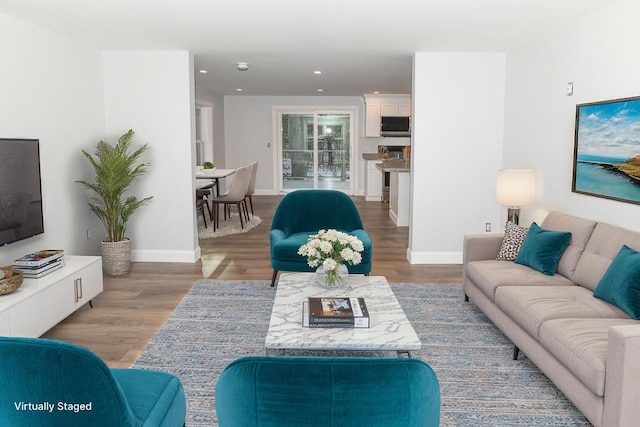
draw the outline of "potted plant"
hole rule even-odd
[[[90,209],[103,223],[107,232],[107,238],[102,243],[103,270],[105,274],[114,276],[128,273],[130,268],[131,250],[130,240],[125,236],[127,221],[136,210],[150,201],[152,196],[141,199],[125,193],[136,178],[144,174],[149,163],[139,163],[139,159],[148,147],[148,143],[130,153],[131,142],[135,131],[129,130],[119,138],[115,146],[102,140],[97,143],[94,156],[82,149],[82,152],[95,171],[95,182],[75,181],[84,187],[95,192],[95,196],[88,203]]]

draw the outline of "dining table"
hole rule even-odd
[[[195,176],[197,180],[207,180],[210,182],[197,183],[197,189],[206,189],[215,188],[215,197],[220,196],[220,179],[230,176],[236,173],[236,169],[228,169],[214,168],[212,169],[207,169],[197,170]]]

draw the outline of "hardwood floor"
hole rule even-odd
[[[248,233],[201,241],[202,260],[196,264],[173,263],[132,263],[131,272],[123,277],[104,277],[104,291],[92,301],[95,308],[83,307],[46,333],[43,337],[68,341],[88,348],[96,353],[111,367],[129,367],[144,349],[149,341],[163,324],[196,280],[203,278],[226,280],[270,280],[272,273],[269,255],[269,230],[274,211],[281,196],[253,196],[255,214],[262,219],[262,223]],[[374,251],[372,275],[384,275],[390,283],[410,282],[419,283],[461,283],[461,265],[410,265],[406,258],[406,251],[408,244],[408,227],[396,227],[388,216],[388,204],[364,201],[363,197],[354,197],[367,230],[372,238]]]

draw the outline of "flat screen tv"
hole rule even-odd
[[[0,138],[0,246],[19,241],[40,234],[44,233],[39,150],[39,139],[16,139]]]

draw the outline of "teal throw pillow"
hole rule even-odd
[[[640,253],[624,245],[620,250],[599,282],[594,292],[594,296],[610,303],[618,307],[634,319],[640,320]]]
[[[515,260],[516,263],[528,266],[542,273],[550,276],[554,275],[561,257],[568,245],[571,239],[571,233],[564,231],[554,231],[542,229],[534,222],[531,226]]]

